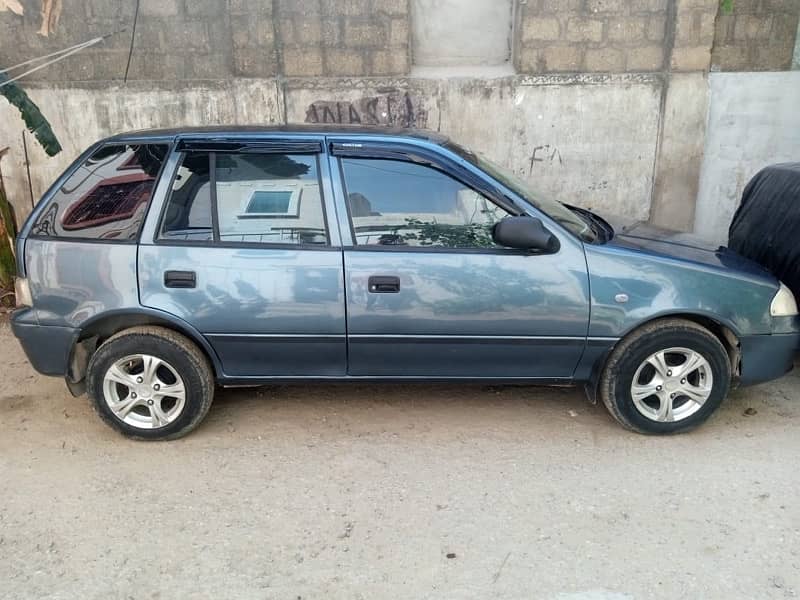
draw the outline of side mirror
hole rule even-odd
[[[528,216],[508,216],[494,225],[493,232],[493,239],[496,244],[510,248],[541,251],[551,253],[557,252],[560,246],[558,239],[551,232],[546,229],[540,219]]]

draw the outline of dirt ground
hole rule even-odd
[[[4,369],[0,375],[0,598],[261,598],[265,599],[386,598],[617,600],[636,598],[792,598],[800,594],[800,468],[800,378],[794,374],[772,384],[736,392],[707,426],[691,434],[659,439],[628,433],[613,423],[601,407],[589,405],[578,390],[527,387],[358,385],[285,386],[220,392],[205,423],[189,437],[173,443],[132,443],[108,429],[92,411],[86,398],[72,399],[61,380],[35,375],[5,322],[0,327]]]

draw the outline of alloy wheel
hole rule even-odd
[[[186,403],[186,389],[182,379],[174,367],[162,359],[146,354],[136,354],[127,356],[113,363],[104,375],[103,386],[105,402],[117,418],[130,426],[142,429],[156,429],[172,423],[180,416]]]
[[[713,388],[713,374],[708,360],[696,351],[681,347],[673,347],[653,353],[641,363],[634,375],[630,391],[636,409],[644,416],[656,422],[675,422],[688,418],[699,410],[710,396]]]

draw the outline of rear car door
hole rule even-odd
[[[585,348],[589,314],[588,276],[581,242],[559,230],[560,249],[555,254],[539,254],[499,247],[492,240],[492,225],[506,216],[522,211],[490,181],[434,149],[360,139],[332,139],[332,169],[341,174],[335,185],[343,239],[347,300],[349,372],[350,376],[567,379],[572,376]]]
[[[144,306],[168,312],[191,324],[207,338],[219,356],[225,376],[231,378],[343,376],[346,372],[346,349],[342,258],[337,224],[328,222],[333,213],[327,162],[322,159],[322,138],[210,140],[191,137],[180,140],[171,161],[173,169],[159,210],[152,210],[141,239],[138,262],[141,301]]]

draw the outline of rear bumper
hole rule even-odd
[[[800,331],[790,333],[774,333],[770,335],[762,335],[744,336],[740,337],[741,361],[741,367],[740,384],[745,385],[755,384],[779,378],[788,372],[793,368],[794,358],[800,344]]]
[[[67,327],[49,326],[38,325],[30,309],[24,308],[14,311],[11,320],[11,326],[33,368],[44,375],[63,376],[67,375],[71,351],[80,330]]]

